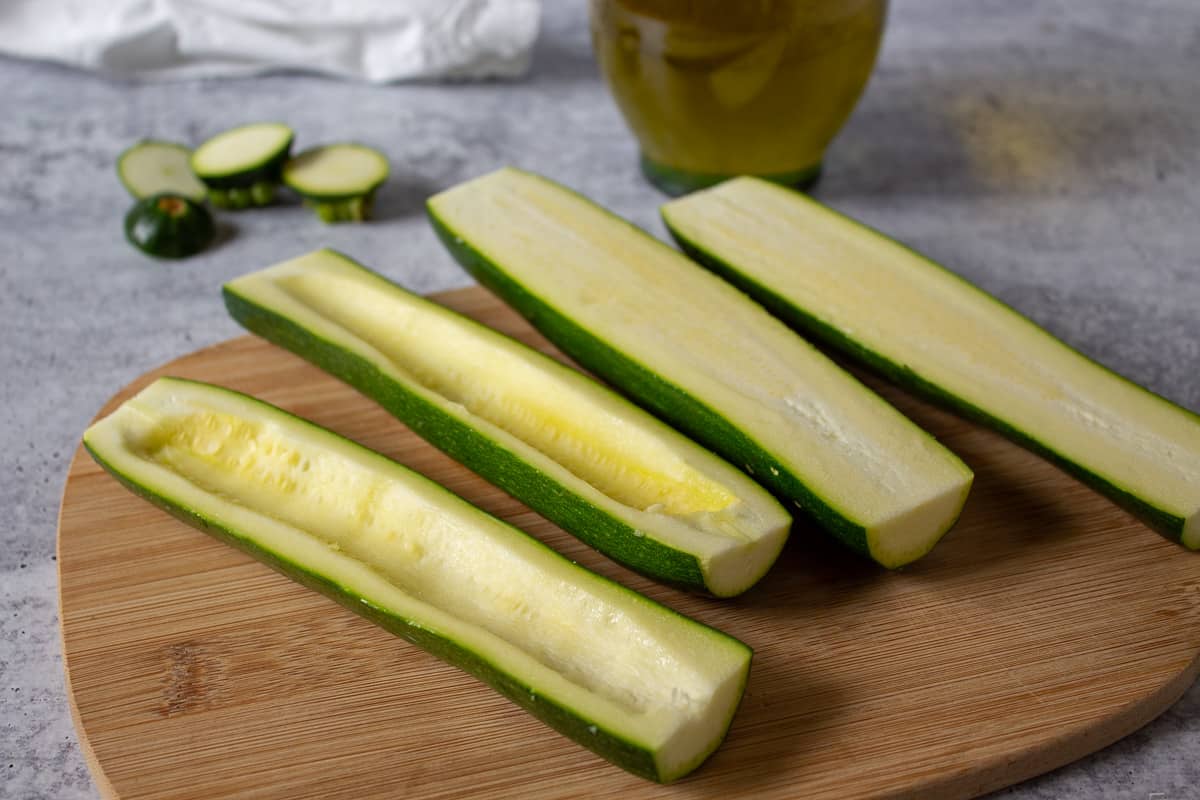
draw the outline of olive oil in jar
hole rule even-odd
[[[818,174],[824,151],[853,109],[873,69],[886,17],[887,0],[591,0],[592,35],[599,63],[619,107],[641,145],[643,166],[650,180],[675,195],[740,174],[756,175],[795,185],[810,184]]]

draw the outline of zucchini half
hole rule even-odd
[[[899,384],[995,429],[1050,460],[1132,512],[1157,531],[1191,549],[1200,549],[1200,417],[1150,392],[1087,358],[1013,309],[921,254],[807,197],[748,177],[664,205],[663,218],[680,244],[700,262],[748,292],[791,325],[863,361]]]
[[[188,523],[246,551],[293,578],[480,679],[563,734],[633,773],[663,782],[679,778],[700,764],[721,742],[743,692],[752,653],[747,646],[572,563],[544,545],[403,466],[320,427],[250,397],[208,384],[165,378],[155,382],[85,432],[84,443],[97,462],[130,489]]]
[[[230,314],[249,330],[298,354],[364,392],[436,446],[603,553],[655,579],[724,597],[743,592],[763,575],[779,555],[792,518],[767,492],[729,465],[590,378],[514,340],[405,290],[335,251],[320,250],[234,280],[223,288]]]
[[[766,487],[808,513],[843,542],[888,567],[898,567],[925,555],[957,519],[973,477],[961,460],[743,294],[666,245],[566,188],[533,174],[507,168],[433,196],[427,205],[434,227],[455,257],[481,282],[503,297],[570,356],[688,435],[744,468]]]

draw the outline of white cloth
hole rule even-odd
[[[294,68],[379,83],[420,78],[514,77],[526,71],[539,23],[540,0],[0,0],[0,53],[56,61],[120,76],[156,79],[176,79],[215,76],[241,76]]]

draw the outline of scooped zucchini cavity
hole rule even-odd
[[[207,384],[162,377],[86,431],[83,442],[97,462],[127,487],[186,522],[237,547],[483,681],[561,733],[633,773],[662,782],[673,780],[696,768],[721,742],[742,696],[752,653],[746,645],[574,564],[536,540],[405,467],[340,436],[251,397]]]
[[[228,310],[246,328],[289,349],[355,386],[436,446],[603,553],[653,578],[728,597],[746,590],[766,572],[782,548],[792,520],[780,504],[748,477],[594,380],[513,339],[407,291],[336,252],[319,250],[234,280],[223,288]]]
[[[497,293],[569,355],[674,426],[753,475],[757,481],[807,513],[839,540],[888,567],[899,567],[925,555],[957,519],[974,476],[956,456],[746,296],[663,243],[559,184],[531,173],[507,168],[459,185],[428,200],[430,219],[446,247],[480,282]]]

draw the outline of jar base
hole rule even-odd
[[[648,181],[665,193],[671,196],[680,196],[701,189],[710,187],[737,176],[737,174],[702,173],[671,167],[654,161],[641,153],[640,160],[641,171]],[[794,171],[761,175],[756,177],[802,191],[806,191],[816,185],[822,173],[822,162],[809,167]]]

